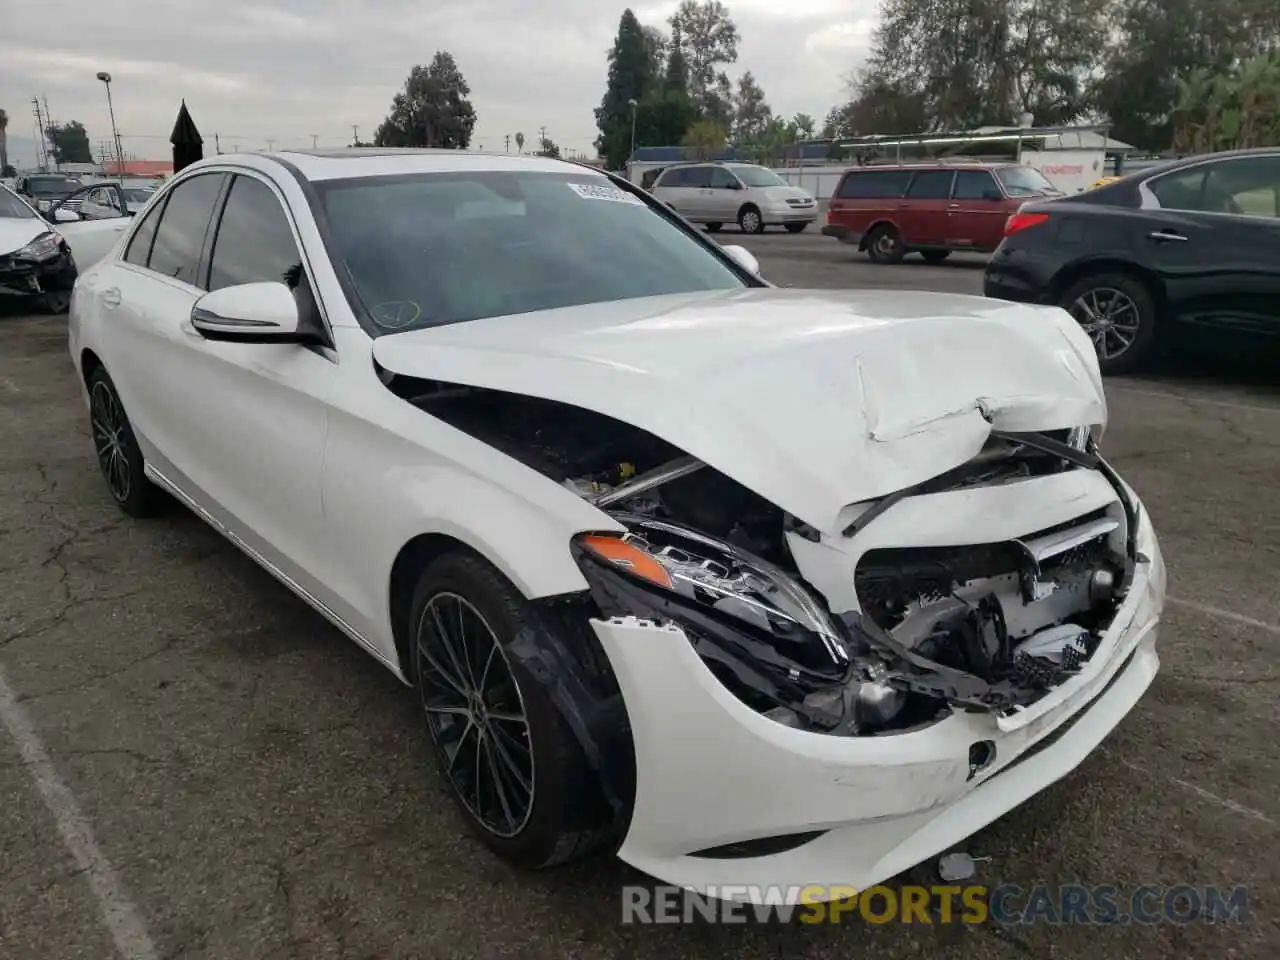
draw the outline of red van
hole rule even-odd
[[[847,170],[830,199],[823,233],[864,249],[874,263],[898,263],[909,252],[919,252],[930,263],[942,262],[953,250],[991,252],[999,245],[1007,218],[1029,200],[1063,195],[1037,169],[1013,163],[986,163],[973,161],[872,165]]]

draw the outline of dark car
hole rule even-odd
[[[1280,149],[1265,149],[1204,155],[1171,162],[1130,175],[1096,189],[1054,201],[1025,204],[1006,224],[1004,238],[985,271],[985,295],[1023,302],[1059,305],[1070,311],[1092,337],[1104,373],[1121,373],[1139,368],[1173,323],[1207,325],[1220,329],[1280,336]]]
[[[1062,195],[1040,172],[1026,165],[969,161],[939,161],[923,163],[866,166],[848,170],[843,176],[829,202],[823,233],[859,247],[876,263],[898,263],[908,252],[919,252],[929,262],[941,262],[953,251],[991,252],[1000,244],[1006,219],[1029,199]]]
[[[77,178],[62,174],[31,174],[19,178],[15,184],[14,191],[26,197],[41,211],[47,210],[53,203],[68,197],[83,186],[82,182]]]

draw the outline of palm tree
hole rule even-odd
[[[7,137],[7,132],[8,118],[7,113],[4,109],[0,108],[0,174],[8,168]]]
[[[525,135],[521,132],[517,132],[515,135],[515,141],[519,152],[522,153],[525,140]]]

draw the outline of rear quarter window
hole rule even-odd
[[[910,182],[911,172],[902,170],[866,170],[849,172],[839,185],[837,196],[842,199],[901,198]]]

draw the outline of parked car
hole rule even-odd
[[[891,264],[901,262],[908,253],[918,252],[930,263],[942,262],[954,251],[990,252],[1000,244],[1006,218],[1030,199],[1062,195],[1040,172],[1031,167],[1011,163],[937,162],[890,165],[874,165],[850,169],[842,178],[830,200],[822,233],[864,250],[873,262]]]
[[[1139,700],[1159,667],[1155,641],[1165,588],[1164,562],[1146,510],[1098,452],[1108,413],[1091,341],[1065,311],[941,293],[778,290],[761,278],[750,252],[717,244],[637,186],[590,168],[545,158],[446,151],[346,151],[214,156],[182,170],[76,285],[68,338],[106,488],[125,514],[145,516],[177,497],[413,688],[444,778],[475,830],[495,853],[525,867],[545,867],[601,846],[657,878],[717,896],[750,899],[775,886],[832,878],[864,889],[959,841],[1073,770]]]
[[[41,173],[19,176],[14,191],[28,198],[38,211],[47,211],[55,202],[67,198],[82,186],[82,181],[78,178],[56,173]]]
[[[1228,331],[1280,336],[1280,150],[1262,149],[1191,157],[1144,170],[1094,190],[1052,202],[1027,204],[1006,223],[1004,239],[985,270],[985,294],[1019,302],[1053,304],[1068,309],[1092,338],[1104,373],[1120,373],[1140,368],[1174,323],[1205,325]]]
[[[709,232],[716,232],[726,223],[737,223],[744,233],[761,233],[769,226],[783,226],[788,232],[799,233],[816,220],[818,208],[812,195],[788,183],[768,168],[752,164],[716,161],[679,163],[665,168],[653,184],[652,194],[693,223],[704,224]]]
[[[0,185],[0,295],[18,297],[30,301],[33,307],[41,312],[58,313],[66,310],[77,273],[70,249],[64,238],[50,226],[28,202],[5,186]]]

